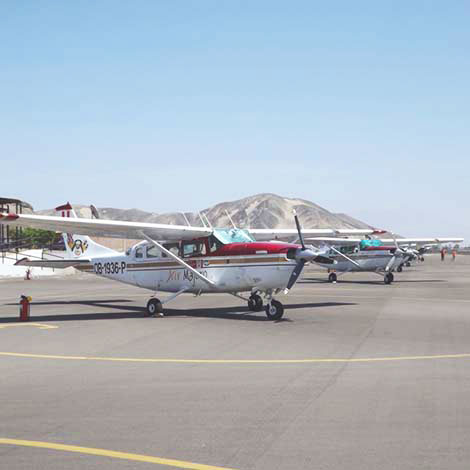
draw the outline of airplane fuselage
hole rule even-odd
[[[371,250],[359,251],[355,253],[348,253],[347,256],[352,260],[360,266],[358,266],[340,255],[332,252],[328,256],[337,262],[334,266],[318,263],[321,266],[327,269],[333,268],[335,271],[342,272],[349,272],[370,271],[381,272],[385,271],[388,265],[389,270],[393,270],[404,262],[404,257],[399,255],[396,256],[392,265],[389,265],[394,255],[390,252],[389,248],[384,250]]]
[[[186,258],[185,262],[209,280],[215,283],[217,287],[212,286],[199,278],[191,271],[169,257],[162,256],[149,258],[144,255],[140,258],[136,258],[136,248],[132,249],[129,253],[112,255],[92,258],[91,263],[76,267],[80,271],[92,273],[107,278],[154,291],[160,291],[174,293],[186,288],[186,292],[198,294],[212,292],[222,293],[245,292],[256,290],[273,290],[285,287],[296,264],[295,260],[288,258],[287,253],[289,249],[295,249],[295,245],[255,243],[250,246],[249,254],[237,254],[248,251],[238,244],[224,246],[224,252],[238,253],[233,255],[219,256],[214,255]]]

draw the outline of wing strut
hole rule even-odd
[[[329,247],[329,248],[347,260],[353,264],[361,270],[362,270],[362,268],[357,262],[353,260],[349,257],[332,246]]]
[[[182,266],[190,271],[197,277],[212,287],[217,287],[217,284],[212,281],[203,275],[184,261],[178,256],[174,254],[174,253],[167,249],[161,244],[147,236],[145,233],[141,232],[141,236],[148,241],[154,245],[158,248],[168,256],[172,258]]]

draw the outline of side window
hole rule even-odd
[[[205,243],[200,241],[195,241],[197,242],[189,242],[184,244],[183,247],[183,257],[189,257],[202,256],[206,254],[206,247]]]
[[[144,248],[140,247],[135,250],[135,258],[139,258],[139,259],[143,258],[143,249]]]
[[[183,245],[183,257],[188,257],[193,256],[196,250],[196,244],[194,243],[188,243]]]
[[[178,256],[179,256],[179,244],[177,243],[171,243],[173,244],[167,243],[169,244],[164,244],[164,247],[175,255]],[[166,258],[168,257],[168,255],[164,253],[162,253],[162,256]]]
[[[161,254],[159,249],[154,245],[148,245],[146,249],[146,257],[149,258],[157,258],[161,257]]]

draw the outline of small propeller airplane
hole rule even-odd
[[[391,284],[394,280],[393,271],[402,272],[403,266],[415,259],[421,260],[428,246],[435,244],[448,243],[457,243],[462,242],[464,238],[425,238],[377,239],[368,237],[364,239],[352,238],[338,238],[317,237],[307,239],[314,244],[322,247],[322,256],[335,261],[334,272],[329,264],[313,261],[329,271],[328,282],[336,282],[339,275],[351,272],[371,272],[376,273],[383,277],[385,284]],[[412,245],[417,246],[425,245],[420,248],[413,248]]]
[[[62,232],[67,252],[67,258],[59,260],[33,260],[23,257],[16,265],[56,268],[73,268],[157,292],[167,292],[173,294],[164,300],[153,297],[147,302],[147,314],[154,316],[163,316],[163,305],[184,293],[191,293],[197,296],[206,293],[227,293],[246,301],[251,311],[262,311],[265,302],[265,311],[268,319],[277,320],[283,316],[284,310],[283,305],[273,297],[282,291],[287,294],[295,284],[307,262],[313,261],[332,266],[336,261],[305,245],[303,236],[322,235],[373,234],[373,230],[302,229],[295,213],[296,229],[229,229],[93,219],[78,218],[71,204],[67,203],[55,209],[61,216],[0,213],[0,223]],[[89,236],[100,236],[143,240],[124,253],[100,245]],[[300,240],[300,244],[259,241],[295,235]],[[246,299],[241,293],[251,293]]]

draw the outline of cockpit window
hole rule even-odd
[[[208,240],[210,253],[213,253],[219,249],[223,245],[217,238],[212,235],[208,238]]]
[[[254,238],[245,230],[241,229],[215,229],[213,234],[218,240],[224,244],[235,243],[246,243],[253,242]]]
[[[142,247],[140,247],[135,250],[135,258],[143,258],[143,251]]]

